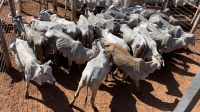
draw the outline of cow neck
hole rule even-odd
[[[91,49],[87,48],[84,49],[86,49],[86,53],[89,61],[90,60],[91,60],[97,56],[99,52],[99,50],[95,50],[98,48],[95,47]]]

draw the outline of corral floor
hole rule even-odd
[[[200,64],[200,43],[200,30],[195,33],[197,38],[195,46],[189,46],[189,49],[181,49],[171,53],[163,55],[165,62],[165,66],[151,74],[147,78],[145,81],[140,81],[141,94],[136,94],[135,90],[135,86],[132,80],[129,77],[126,84],[122,85],[120,83],[122,75],[118,73],[115,80],[109,74],[109,82],[103,82],[98,91],[96,98],[95,103],[97,107],[100,112],[149,112],[172,111],[178,103],[181,98],[193,79],[196,73],[198,72]],[[68,105],[72,99],[77,88],[84,66],[79,69],[75,66],[73,66],[72,73],[68,74],[65,69],[62,69],[51,63],[53,70],[53,74],[57,81],[55,86],[45,82],[45,87],[41,87],[32,81],[29,90],[30,99],[25,99],[24,95],[25,87],[24,75],[15,64],[13,57],[11,57],[12,64],[13,68],[7,73],[0,72],[0,112],[16,112],[20,111],[25,112],[47,112],[51,111],[60,112],[69,112],[73,111],[77,112],[81,111],[92,112],[93,110],[90,103],[91,92],[89,90],[89,96],[88,101],[86,106],[84,106],[84,103],[86,92],[84,87],[79,96],[75,102],[73,108]],[[200,100],[194,108],[192,112],[200,112]],[[10,34],[9,40],[14,36]]]

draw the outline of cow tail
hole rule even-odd
[[[48,39],[44,38],[44,40],[42,44],[43,48],[42,48],[44,52],[42,53],[44,53],[43,56],[45,57],[43,57],[45,60],[46,62],[47,53],[49,52],[47,46],[48,48]]]
[[[88,93],[88,85],[86,83],[86,96],[84,104],[85,107],[87,103]]]
[[[86,46],[89,47],[90,47],[90,34],[88,30],[86,36],[87,37],[86,42]]]

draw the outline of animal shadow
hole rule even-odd
[[[136,104],[136,99],[134,98],[133,97],[131,93],[130,88],[126,87],[129,85],[127,84],[121,85],[121,81],[120,81],[116,79],[117,80],[106,82],[106,83],[102,83],[99,89],[101,91],[106,91],[112,95],[113,97],[111,102],[109,106],[111,110],[111,112],[137,112],[137,110],[135,106]],[[107,83],[111,83],[112,84],[109,84]],[[133,88],[132,86],[131,88]]]
[[[38,84],[32,81],[31,82],[32,84],[36,86],[41,93],[42,95],[42,99],[44,100],[39,99],[29,96],[29,99],[35,100],[43,104],[49,108],[50,108],[55,112],[62,112],[64,111],[69,112],[73,112],[72,108],[69,106],[69,102],[68,99],[63,91],[62,91],[55,85],[47,83],[44,84],[44,87],[39,86]]]

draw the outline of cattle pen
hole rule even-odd
[[[170,17],[179,20],[178,24],[183,28],[185,32],[190,32],[195,34],[195,46],[189,45],[187,49],[179,49],[169,53],[162,55],[165,61],[165,66],[149,75],[145,80],[141,80],[140,83],[141,93],[137,94],[135,89],[136,89],[134,82],[128,77],[124,85],[121,84],[122,74],[118,72],[115,80],[110,74],[108,77],[108,82],[103,81],[97,93],[95,103],[99,112],[149,112],[172,111],[175,109],[182,97],[187,90],[198,71],[200,66],[200,28],[198,19],[200,14],[199,13],[200,8],[198,4],[187,2],[186,5],[178,4],[175,6],[171,2],[166,4],[164,3],[171,0],[151,0],[150,4],[142,0],[142,2],[136,2],[152,10],[159,10],[168,7],[171,13]],[[93,112],[89,99],[86,106],[84,105],[86,89],[85,88],[81,91],[79,96],[73,106],[69,106],[69,103],[73,98],[79,83],[84,66],[80,68],[73,64],[71,71],[69,75],[65,67],[68,63],[63,58],[63,67],[54,64],[50,64],[53,69],[52,73],[57,81],[55,85],[45,83],[44,87],[39,87],[33,80],[29,89],[30,97],[31,98],[25,99],[24,95],[25,87],[24,74],[15,63],[14,57],[10,54],[9,44],[14,37],[21,38],[15,31],[15,29],[12,24],[13,9],[10,4],[12,4],[19,13],[24,17],[26,22],[29,22],[31,18],[36,18],[39,16],[40,6],[39,0],[20,0],[17,2],[9,3],[14,0],[4,0],[6,1],[0,9],[0,16],[2,28],[0,25],[0,112],[8,112],[12,111],[16,112],[20,111],[29,112],[29,111],[34,112],[76,112]],[[70,20],[72,16],[72,13],[70,9],[65,10],[65,3],[64,0],[57,0],[57,14],[61,17]],[[198,101],[191,111],[196,112],[200,112],[200,101]],[[77,13],[75,21],[77,21],[79,17],[79,9],[77,9]],[[50,9],[52,8],[52,4],[48,4]],[[89,90],[89,97],[91,97],[91,93]],[[64,16],[65,11],[66,11],[66,16]],[[8,64],[10,63],[12,67]],[[159,2],[164,1],[166,2]]]

